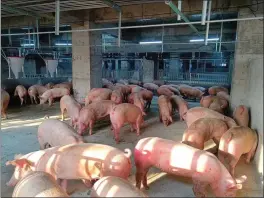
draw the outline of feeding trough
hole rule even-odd
[[[23,57],[7,57],[9,68],[9,78],[11,78],[10,67],[11,69],[14,74],[16,79],[20,78],[19,77],[19,72],[23,71],[24,62],[25,58]]]
[[[46,64],[46,67],[48,71],[49,72],[51,77],[54,77],[54,72],[55,74],[58,64],[58,59],[44,59]]]

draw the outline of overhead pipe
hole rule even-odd
[[[178,7],[179,11],[181,11],[182,5],[182,0],[178,0]],[[181,20],[181,16],[178,14],[177,16],[177,20],[180,21]]]
[[[122,46],[121,45],[121,21],[122,13],[123,12],[119,11],[119,16],[118,29],[118,47]]]
[[[111,0],[101,0],[110,7],[114,9],[119,12],[121,12],[121,7]]]
[[[201,24],[204,25],[205,25],[206,15],[208,1],[207,0],[203,0],[202,16]]]
[[[205,45],[207,45],[208,41],[209,27],[210,24],[211,23],[207,22],[206,32],[205,41]],[[210,21],[211,9],[211,5],[212,1],[209,1],[208,10],[208,14],[207,21]]]
[[[60,1],[58,0],[56,0],[55,15],[55,35],[59,35],[59,31],[60,21]]]
[[[155,27],[170,26],[177,26],[194,24],[198,24],[202,23],[199,21],[195,21],[197,22],[180,23],[176,23],[160,24],[147,25],[129,26],[123,26],[119,29],[128,29],[145,28]],[[254,17],[242,18],[230,19],[226,19],[216,20],[206,21],[206,23],[216,23],[225,22],[238,21],[257,20],[263,20],[264,18],[263,16],[259,16],[261,17]],[[102,28],[90,29],[68,30],[60,31],[60,33],[75,32],[88,32],[97,31],[112,30],[116,30],[120,28],[118,27],[112,27],[110,28]],[[28,33],[14,33],[12,34],[1,34],[1,36],[7,36],[12,35],[10,36],[21,35],[27,35]],[[52,34],[56,32],[54,31],[49,31],[45,32],[39,32],[38,34]],[[31,34],[36,34],[38,33],[29,33]]]
[[[169,0],[169,1],[166,0],[165,3],[165,4],[169,5],[174,12],[181,16],[181,18],[187,23],[185,24],[189,23],[190,23],[190,22],[180,10],[174,5],[172,1]],[[192,29],[196,32],[197,35],[201,37],[200,33],[199,32],[192,24],[188,24],[191,28]]]

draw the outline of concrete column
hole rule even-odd
[[[154,80],[154,61],[145,59],[144,57],[143,59],[143,81],[144,83],[151,82]]]
[[[231,108],[233,109],[237,106],[241,104],[245,105],[249,108],[250,112],[250,122],[249,127],[256,130],[258,132],[259,140],[257,151],[254,158],[255,163],[261,179],[263,183],[263,21],[257,20],[252,20],[250,21],[239,21],[237,27],[237,41],[235,53],[235,59],[232,78],[231,91]],[[253,17],[253,15],[249,9],[246,8],[239,11],[239,17]],[[260,7],[259,10],[263,12],[263,8]]]
[[[73,84],[74,96],[78,102],[83,102],[88,92],[93,88],[98,88],[102,86],[102,51],[101,46],[94,46],[97,45],[101,45],[101,32],[72,32],[72,68]],[[93,28],[93,23],[89,21],[85,21],[84,26],[80,26],[72,25],[72,29],[76,30],[77,29],[84,29]]]

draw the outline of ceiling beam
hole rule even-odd
[[[27,11],[23,9],[19,8],[14,8],[14,7],[2,4],[1,7],[4,10],[9,12],[16,13],[23,15],[30,16],[37,18],[45,17],[46,18],[54,20],[55,19],[54,16],[51,16],[47,14],[38,14],[34,12]]]
[[[121,7],[111,0],[101,0],[110,7],[114,9],[119,12],[121,12]]]

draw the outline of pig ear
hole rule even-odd
[[[10,165],[17,166],[20,168],[23,168],[27,166],[32,166],[33,164],[32,162],[26,159],[18,159],[11,161],[7,161],[6,164],[6,166]]]

